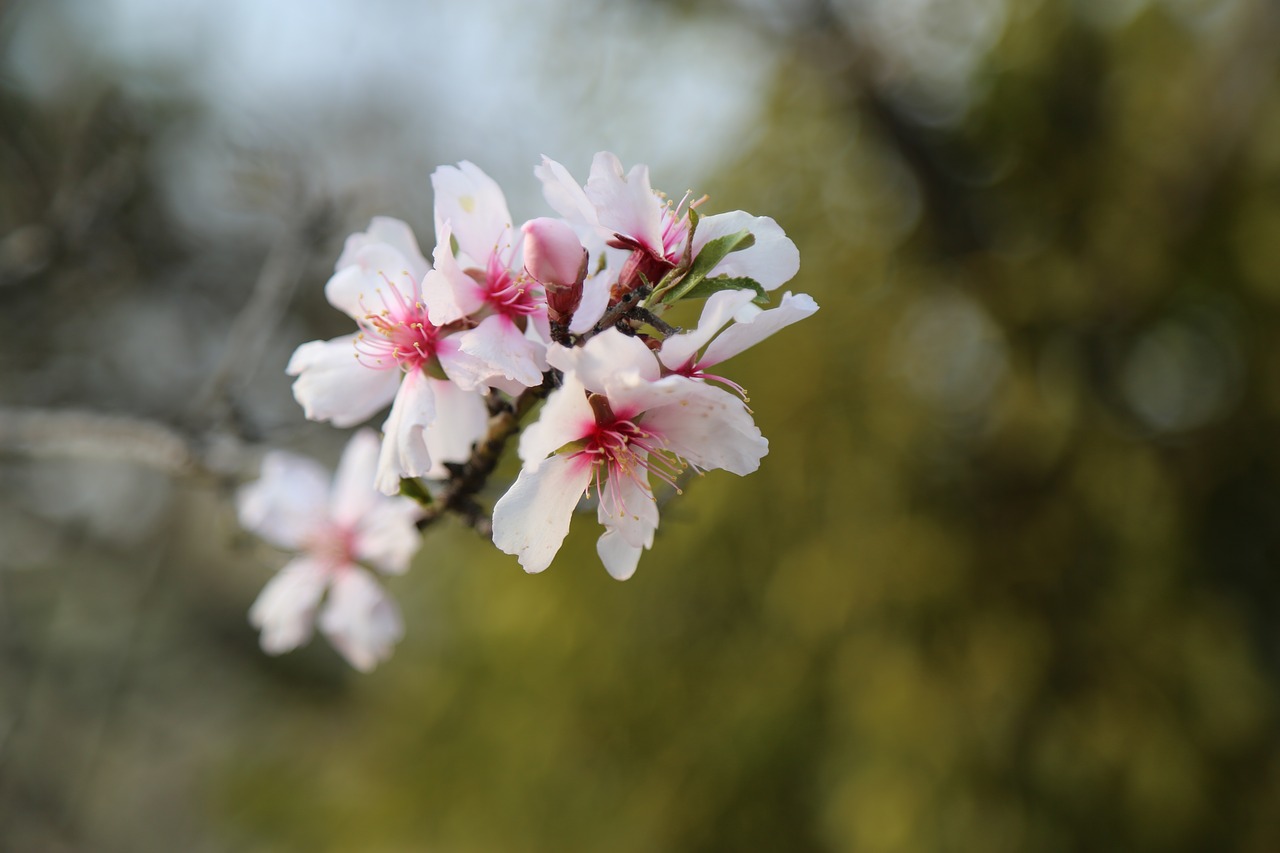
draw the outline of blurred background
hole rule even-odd
[[[17,851],[566,851],[1272,851],[1280,849],[1280,544],[1280,8],[1266,0],[663,0],[454,2],[0,2],[0,848]],[[531,168],[546,153],[583,178],[594,151],[651,164],[655,187],[710,193],[706,212],[740,208],[777,218],[801,249],[802,271],[789,287],[814,295],[822,312],[733,362],[772,449],[759,472],[743,480],[715,471],[666,508],[655,546],[630,582],[613,582],[594,557],[595,522],[580,519],[552,570],[530,577],[459,523],[433,527],[411,572],[388,583],[406,613],[407,634],[392,658],[369,677],[352,672],[322,639],[277,660],[262,655],[245,611],[284,557],[237,530],[230,498],[263,447],[287,447],[333,463],[346,434],[302,419],[282,369],[297,344],[349,331],[321,294],[344,237],[381,213],[404,218],[431,247],[431,169],[469,158],[502,183],[517,221],[547,213]]]

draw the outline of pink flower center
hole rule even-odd
[[[593,482],[602,500],[607,500],[617,512],[626,512],[621,488],[624,479],[632,481],[652,497],[648,476],[652,474],[680,493],[676,480],[687,464],[667,450],[660,436],[645,430],[633,419],[616,417],[603,394],[590,394],[588,398],[596,417],[595,429],[582,439],[585,445],[578,453],[587,456],[593,463]]]
[[[344,525],[330,524],[316,530],[305,543],[305,550],[315,560],[331,570],[336,570],[356,563],[356,533],[354,528]]]
[[[490,255],[482,286],[486,289],[486,301],[496,312],[513,319],[534,314],[544,302],[541,298],[541,291],[532,280],[524,276],[513,276],[508,264],[500,259],[498,253],[494,253]]]
[[[387,287],[376,292],[382,304],[381,310],[371,310],[362,300],[361,305],[367,313],[363,321],[358,321],[362,330],[356,341],[357,357],[364,366],[374,369],[388,369],[396,366],[407,372],[423,368],[433,357],[440,330],[428,318],[426,307],[422,300],[420,283],[412,283],[411,297],[407,298],[400,288],[384,276]]]

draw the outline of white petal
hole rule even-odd
[[[584,346],[570,348],[554,346],[548,348],[547,363],[566,372],[574,372],[588,389],[604,393],[619,377],[629,375],[644,381],[654,381],[660,377],[660,366],[655,356],[639,338],[628,336],[612,328],[604,331],[589,340]]]
[[[483,320],[478,326],[461,334],[459,340],[462,352],[475,357],[486,365],[488,377],[499,375],[518,382],[526,388],[541,384],[543,372],[546,368],[545,349],[525,336],[509,317],[501,315],[491,315]]]
[[[384,216],[374,216],[366,232],[358,232],[349,236],[334,269],[339,269],[357,263],[355,256],[358,251],[367,246],[377,244],[386,244],[400,254],[402,263],[395,266],[396,269],[404,268],[419,282],[431,265],[426,260],[410,227],[401,220]]]
[[[659,513],[656,501],[647,481],[647,477],[637,478],[623,476],[616,482],[606,482],[601,493],[597,513],[598,520],[603,525],[616,531],[628,544],[638,547],[648,547],[659,522]],[[640,461],[643,462],[644,454],[640,453]]]
[[[439,246],[448,246],[448,240],[443,236],[445,222],[451,223],[453,236],[457,241],[460,251],[482,267],[495,252],[505,257],[512,244],[512,225],[505,198],[500,187],[486,174],[471,162],[463,161],[457,166],[440,166],[431,176],[435,199],[435,219]]]
[[[430,321],[439,327],[454,322],[479,310],[485,302],[485,290],[462,269],[451,248],[452,222],[446,221],[440,224],[440,242],[434,251],[435,269],[424,278],[422,291]]]
[[[423,434],[425,429],[434,419],[436,414],[434,397],[431,385],[420,371],[412,371],[406,374],[395,397],[389,417],[382,427],[384,435],[377,470],[377,488],[385,494],[392,495],[399,491],[399,480],[403,477],[423,476],[430,470],[431,462]]]
[[[585,187],[586,196],[596,208],[601,226],[615,233],[630,237],[658,256],[663,255],[662,224],[663,203],[652,190],[647,165],[636,165],[625,177],[620,160],[610,152],[599,152],[594,157],[589,178]]]
[[[633,575],[643,552],[648,546],[635,546],[630,544],[614,530],[610,529],[605,531],[597,541],[597,553],[609,574],[619,581],[625,581]]]
[[[447,478],[448,472],[443,463],[450,462],[458,463],[467,461],[471,457],[473,445],[483,439],[488,430],[488,410],[483,396],[478,392],[464,390],[453,382],[428,378],[435,398],[436,416],[425,432],[424,437],[433,468],[424,475],[434,478]]]
[[[359,520],[355,530],[354,552],[357,559],[372,566],[385,574],[404,574],[422,542],[422,537],[415,524],[421,509],[410,499],[398,496],[387,496],[374,492],[377,501]]]
[[[699,366],[705,368],[724,361],[763,340],[780,330],[811,315],[819,309],[817,303],[807,294],[794,295],[787,291],[778,307],[753,313],[744,321],[740,314],[737,322],[716,338],[698,361]]]
[[[544,156],[541,164],[534,169],[535,176],[542,182],[544,197],[550,206],[572,223],[593,227],[600,225],[595,208],[579,184],[561,164]]]
[[[298,377],[293,384],[293,393],[308,419],[331,422],[336,426],[345,428],[362,423],[389,403],[395,395],[400,382],[400,371],[393,368],[382,370],[367,367],[359,361],[354,347],[356,335],[349,335],[328,341],[314,341],[298,346],[285,369],[287,374]]]
[[[316,529],[327,523],[327,504],[330,489],[328,472],[316,461],[287,452],[273,451],[263,456],[260,479],[242,487],[237,494],[238,515],[241,525],[270,543],[289,550],[300,550]]]
[[[539,414],[539,419],[524,430],[519,440],[519,455],[527,468],[536,469],[546,458],[566,444],[585,437],[594,431],[596,423],[594,414],[588,402],[585,388],[573,373],[565,374],[562,386],[551,393]]]
[[[697,327],[691,331],[671,336],[664,341],[659,352],[659,359],[668,369],[678,371],[689,363],[700,349],[726,325],[731,321],[736,313],[753,299],[754,292],[746,290],[724,290],[712,294],[706,301]]]
[[[299,558],[290,562],[266,584],[249,611],[249,622],[261,631],[260,644],[263,650],[271,655],[289,651],[307,642],[312,634],[315,611],[329,580],[328,572],[318,563],[306,558]]]
[[[755,243],[751,247],[728,255],[709,273],[711,277],[722,275],[753,278],[766,290],[772,290],[794,277],[799,268],[799,252],[795,245],[773,219],[766,217],[757,217],[743,211],[734,211],[726,213],[711,215],[700,220],[694,237],[693,248],[695,255],[710,240],[746,229],[755,237]]]
[[[376,294],[391,284],[407,294],[412,294],[414,285],[422,280],[412,272],[412,266],[399,251],[384,243],[370,243],[349,254],[351,263],[337,270],[325,285],[326,299],[334,306],[354,319],[361,319],[382,304]]]
[[[556,456],[545,461],[536,471],[522,470],[514,484],[496,503],[493,513],[493,542],[504,553],[517,556],[521,565],[530,573],[541,572],[549,566],[568,532],[573,511],[591,479],[592,467],[590,461],[583,457]]]
[[[329,513],[335,522],[345,525],[355,524],[374,504],[381,497],[374,487],[380,444],[380,439],[373,430],[365,428],[358,431],[351,436],[344,450],[334,477]]]
[[[403,636],[403,624],[398,608],[368,572],[351,566],[342,572],[333,583],[328,600],[319,620],[319,627],[333,645],[353,667],[363,672],[371,671],[377,664],[389,656],[394,645]]]
[[[660,405],[648,405],[642,420],[643,428],[660,436],[670,450],[703,470],[724,469],[742,476],[758,469],[761,458],[768,453],[768,443],[755,425],[744,403],[736,396],[715,386],[678,376],[668,376],[659,382],[637,388],[634,393],[655,403],[662,397],[667,397]]]

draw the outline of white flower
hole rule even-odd
[[[356,432],[346,447],[332,485],[324,468],[310,459],[277,450],[264,456],[261,479],[240,489],[237,502],[241,525],[274,545],[298,553],[264,588],[248,613],[251,624],[261,631],[260,643],[266,653],[281,654],[309,641],[323,597],[329,592],[318,618],[319,628],[352,666],[366,672],[388,657],[404,629],[399,611],[365,566],[386,574],[403,574],[421,541],[415,523],[419,508],[407,498],[383,496],[371,486],[379,452],[379,439],[370,429]]]
[[[649,481],[650,474],[674,487],[679,473],[687,466],[699,471],[721,468],[743,476],[755,470],[769,448],[741,400],[721,389],[681,375],[661,376],[658,360],[641,341],[610,328],[579,348],[550,347],[547,361],[564,371],[563,385],[550,396],[538,420],[522,434],[519,449],[524,465],[514,485],[494,506],[493,541],[503,552],[517,556],[527,572],[539,572],[548,567],[566,537],[574,507],[593,484],[599,497],[598,519],[606,529],[596,549],[610,575],[622,580],[633,575],[642,551],[651,546],[659,512]]]

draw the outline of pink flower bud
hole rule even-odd
[[[528,274],[545,286],[549,319],[555,339],[567,334],[568,326],[581,301],[588,260],[588,254],[572,229],[563,221],[547,218],[538,218],[524,224],[521,229],[525,235],[524,250],[525,268]]]
[[[581,286],[585,274],[586,251],[582,246],[572,228],[562,221],[549,218],[537,218],[523,224],[525,267],[530,276],[545,285],[567,287]]]

